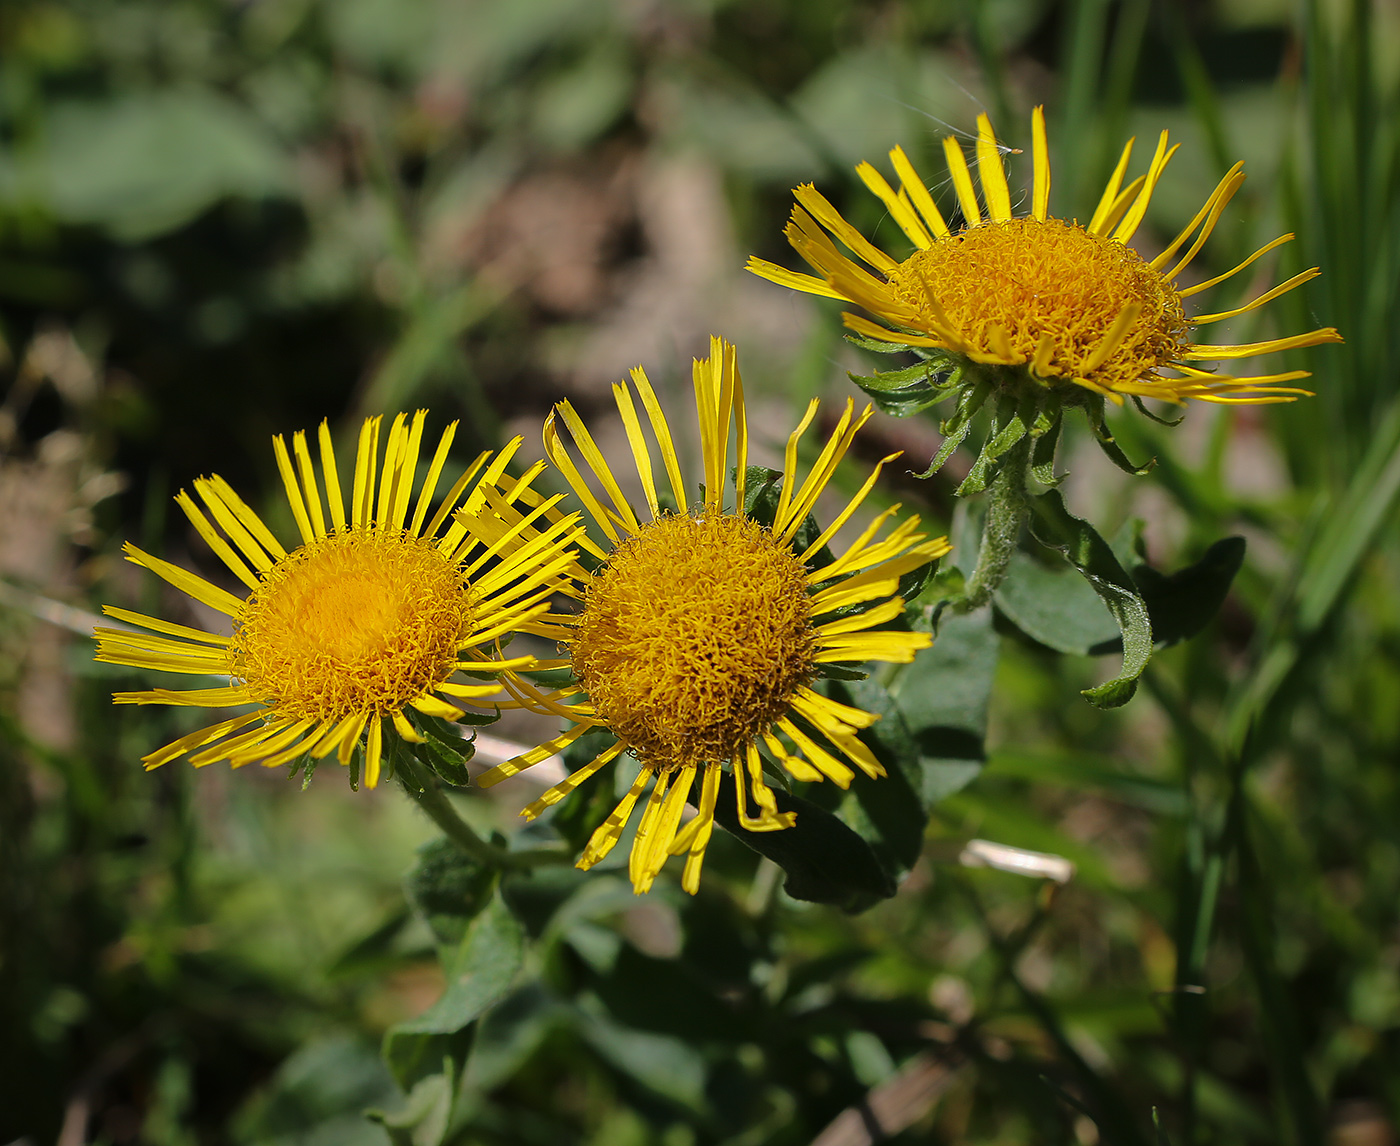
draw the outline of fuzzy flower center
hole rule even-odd
[[[926,311],[930,292],[941,306],[952,326],[971,348],[1010,361],[1031,362],[1047,333],[1055,346],[1042,375],[1090,379],[1103,387],[1133,381],[1182,356],[1188,347],[1188,327],[1180,294],[1131,247],[1059,219],[1016,218],[1001,223],[983,223],[917,252],[888,275],[906,303]],[[1134,304],[1141,309],[1117,347],[1100,363],[1094,356],[1122,313]]]
[[[363,712],[387,716],[451,677],[459,646],[471,628],[471,597],[457,565],[438,550],[433,540],[392,533],[357,530],[316,540],[279,561],[247,601],[232,641],[234,672],[280,713],[298,719],[332,721]]]
[[[710,513],[703,516],[667,515],[649,524],[617,548],[586,588],[585,606],[571,644],[572,665],[598,713],[616,735],[627,740],[645,767],[659,771],[731,760],[786,712],[794,692],[814,676],[810,602],[803,565],[766,528],[742,516]]]

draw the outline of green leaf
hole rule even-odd
[[[705,1061],[699,1051],[683,1040],[667,1036],[634,1030],[616,1023],[602,1015],[580,1014],[577,1023],[578,1032],[604,1060],[657,1093],[694,1110],[704,1109]]]
[[[946,439],[933,457],[927,469],[915,476],[926,480],[938,472],[970,432],[973,418],[991,392],[991,384],[983,379],[972,385],[965,385],[952,416],[940,424],[940,431]]]
[[[1219,610],[1244,559],[1247,544],[1243,537],[1235,536],[1216,541],[1198,561],[1174,573],[1164,574],[1145,564],[1134,565],[1131,573],[1149,613],[1153,637],[1160,648],[1196,636]]]
[[[1129,474],[1136,476],[1143,476],[1155,467],[1157,459],[1151,458],[1140,466],[1131,462],[1119,447],[1104,418],[1102,398],[1099,398],[1097,407],[1086,406],[1091,429],[1102,451],[1117,467]]]
[[[129,241],[154,237],[184,225],[222,199],[232,196],[259,198],[293,193],[292,159],[272,135],[243,105],[208,88],[171,86],[94,100],[58,102],[51,107],[36,150],[23,156],[48,209],[65,222],[98,225]]]
[[[1029,428],[1021,410],[1012,398],[1006,397],[999,401],[989,432],[989,436],[967,476],[955,492],[956,496],[963,497],[983,491],[999,472],[998,461],[1029,432]]]
[[[925,361],[903,369],[876,373],[868,376],[849,373],[850,379],[865,392],[882,412],[898,417],[909,417],[941,401],[961,384],[957,371],[950,371],[944,363]]]
[[[1123,669],[1119,676],[1092,689],[1084,690],[1083,695],[1098,707],[1111,708],[1125,704],[1135,693],[1138,679],[1150,659],[1153,644],[1152,629],[1146,605],[1132,580],[1119,563],[1108,543],[1087,523],[1068,513],[1057,490],[1030,499],[1032,534],[1043,544],[1064,554],[1098,594],[1118,624],[1124,649]]]
[[[920,855],[929,814],[936,804],[974,779],[983,765],[988,700],[995,672],[998,641],[991,627],[988,609],[977,614],[945,620],[934,647],[922,651],[897,679],[895,695],[874,679],[828,686],[833,698],[878,715],[881,719],[860,734],[887,771],[880,779],[857,773],[836,814],[863,839],[889,876],[896,878],[909,870]]]
[[[413,916],[408,909],[399,904],[372,931],[351,945],[334,960],[326,970],[327,978],[379,972],[399,962],[402,957],[394,948],[397,940]]]
[[[466,763],[475,755],[474,741],[462,737],[456,725],[441,718],[426,715],[410,708],[406,710],[411,724],[426,739],[420,744],[403,743],[417,760],[453,787],[462,788],[469,786],[471,779]],[[494,723],[497,718],[493,715],[482,721],[472,723]]]
[[[439,943],[454,948],[462,942],[472,921],[491,903],[499,870],[487,867],[470,858],[454,842],[439,836],[418,849],[418,862],[406,879],[408,898],[431,928]]]
[[[522,929],[498,895],[471,923],[458,946],[444,962],[448,985],[442,996],[423,1015],[391,1027],[384,1038],[383,1057],[396,1081],[406,1092],[422,1079],[441,1072],[443,1062],[462,1062],[470,1039],[462,1035],[473,1021],[507,994],[523,963],[525,943]]]
[[[469,1088],[479,1091],[490,1090],[515,1075],[554,1028],[566,1020],[568,1009],[542,990],[538,984],[529,983],[512,994],[485,1014],[477,1025],[476,1035],[467,1064],[465,1082]]]
[[[994,602],[1001,614],[1026,636],[1058,652],[1081,655],[1089,655],[1109,651],[1119,643],[1119,627],[1098,592],[1066,563],[1054,568],[1019,550],[1012,557],[1006,578],[995,594]]]
[[[391,1103],[397,1100],[397,1090],[379,1058],[372,1042],[342,1034],[312,1039],[290,1055],[235,1114],[227,1127],[230,1142],[277,1146],[383,1146],[383,1135],[364,1117],[367,1103]]]
[[[414,1083],[401,1110],[393,1112],[376,1109],[366,1110],[366,1117],[384,1128],[393,1146],[441,1146],[450,1127],[463,1063],[470,1044],[470,1031],[459,1037],[463,1045],[452,1049],[444,1058],[444,1070],[420,1078]]]
[[[774,794],[779,812],[795,811],[797,815],[795,826],[778,831],[750,832],[739,825],[734,785],[728,781],[721,785],[715,816],[718,823],[750,848],[778,864],[787,875],[784,888],[793,898],[836,906],[855,914],[894,894],[895,886],[868,843],[831,813],[806,800],[775,788]]]
[[[967,437],[972,429],[970,421],[964,421],[950,432],[945,430],[946,436],[944,441],[932,458],[926,470],[913,476],[923,479],[928,479],[937,473]]]
[[[926,811],[974,779],[984,764],[988,705],[997,665],[999,642],[991,623],[991,609],[982,609],[966,615],[945,617],[940,623],[934,646],[920,651],[912,663],[902,670],[891,689],[895,706],[920,755],[916,792]],[[851,689],[856,702],[876,705],[869,710],[880,711],[878,699]],[[871,730],[877,743],[884,738],[880,722]]]
[[[1053,414],[1049,426],[1038,434],[1032,431],[1035,440],[1032,452],[1031,465],[1031,475],[1034,481],[1046,487],[1054,487],[1062,480],[1054,475],[1054,461],[1061,433],[1063,420],[1060,411],[1056,410]]]
[[[823,664],[816,667],[817,678],[839,681],[859,681],[867,678],[869,673],[838,664]]]
[[[907,344],[903,344],[874,339],[848,331],[844,334],[845,340],[853,345],[871,352],[881,354],[918,353],[917,348]]]

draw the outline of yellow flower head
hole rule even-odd
[[[564,518],[529,485],[545,467],[540,462],[516,482],[502,477],[520,442],[518,438],[493,459],[488,451],[478,456],[428,517],[457,423],[443,432],[419,496],[412,498],[426,412],[394,418],[379,466],[380,417],[367,419],[361,428],[348,512],[326,422],[319,427],[320,483],[303,431],[295,435],[290,453],[281,435],[272,443],[301,543],[289,552],[254,511],[217,475],[193,483],[203,508],[183,489],[175,500],[218,557],[251,592],[244,599],[127,543],[126,557],[233,621],[227,637],[106,605],[103,612],[135,628],[99,628],[96,660],[145,669],[229,678],[228,686],[179,691],[165,688],[114,694],[116,703],[254,708],[176,740],[143,759],[149,770],[189,752],[196,767],[227,759],[235,767],[257,762],[272,768],[305,755],[316,761],[334,752],[344,765],[363,744],[366,783],[373,788],[380,778],[385,720],[406,742],[422,741],[404,709],[451,720],[465,714],[459,703],[500,694],[501,682],[454,680],[460,671],[508,677],[517,670],[552,667],[531,657],[503,660],[493,651],[500,637],[513,629],[558,639],[568,634],[548,611],[554,584],[575,559],[568,546],[578,529],[575,518]],[[532,523],[546,512],[555,520],[541,532]]]
[[[570,731],[480,777],[483,787],[501,781],[557,752],[594,727],[608,730],[614,742],[521,812],[531,820],[626,750],[642,765],[633,787],[589,842],[577,866],[589,868],[609,853],[650,785],[629,861],[635,891],[646,892],[669,856],[687,854],[681,884],[694,894],[714,822],[724,765],[732,767],[738,822],[752,832],[791,827],[795,813],[781,812],[763,774],[763,752],[797,779],[849,785],[856,767],[874,777],[884,770],[857,734],[877,717],[831,700],[812,687],[827,663],[909,660],[932,640],[928,634],[879,628],[903,614],[898,578],[948,552],[947,540],[919,533],[917,516],[880,535],[899,507],[884,511],[837,557],[826,548],[871,491],[886,457],[824,532],[797,540],[810,512],[871,410],[856,416],[851,401],[806,479],[797,480],[798,443],[818,411],[815,399],[787,443],[784,472],[757,489],[750,488],[745,402],[733,347],[713,338],[710,357],[693,365],[704,472],[702,498],[688,496],[670,429],[643,370],[631,375],[659,452],[675,509],[662,508],[650,446],[630,388],[622,382],[613,388],[647,505],[640,515],[629,503],[592,436],[567,401],[545,422],[545,449],[597,525],[607,545],[579,540],[601,563],[592,575],[579,571],[576,592],[583,604],[566,641],[577,686],[547,696],[522,679],[506,682],[520,704],[575,720]],[[559,435],[560,419],[593,478],[585,478]],[[754,513],[758,492],[770,494],[771,525]],[[728,482],[731,431],[734,436],[736,480]],[[682,826],[683,811],[692,798],[698,812]]]
[[[1228,272],[1183,289],[1175,281],[1196,256],[1244,179],[1242,162],[1230,169],[1189,224],[1150,262],[1129,246],[1175,147],[1163,130],[1148,171],[1123,187],[1133,143],[1130,139],[1088,225],[1048,215],[1050,175],[1043,111],[1033,112],[1033,184],[1030,215],[1014,216],[1000,150],[987,116],[980,115],[975,157],[983,196],[980,202],[962,149],[952,136],[942,143],[965,226],[954,234],[901,147],[889,153],[900,187],[897,192],[869,162],[856,170],[916,248],[902,262],[866,240],[810,183],[799,187],[786,236],[819,277],[792,272],[755,257],[747,264],[753,273],[794,289],[858,304],[881,322],[845,313],[846,327],[872,340],[935,351],[959,365],[1012,368],[1047,387],[1083,388],[1121,405],[1124,395],[1231,403],[1287,402],[1309,392],[1282,385],[1307,376],[1305,371],[1246,377],[1217,374],[1193,364],[1341,341],[1334,327],[1239,346],[1194,342],[1192,329],[1247,313],[1318,275],[1317,267],[1304,271],[1237,308],[1212,314],[1188,316],[1185,299],[1223,282],[1291,238],[1291,234],[1274,239]],[[831,235],[857,258],[839,251]]]

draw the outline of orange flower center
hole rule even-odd
[[[293,552],[266,573],[261,585],[247,600],[231,645],[235,673],[283,716],[329,722],[359,713],[390,714],[452,676],[459,645],[471,630],[471,596],[458,566],[440,551],[433,540],[393,532],[357,530],[321,538]]]
[[[928,299],[932,296],[968,349],[1009,365],[1032,362],[1048,336],[1051,351],[1039,359],[1041,377],[1082,378],[1106,388],[1136,380],[1180,358],[1188,347],[1188,326],[1180,294],[1131,247],[1059,219],[1016,218],[1004,222],[980,224],[916,252],[888,275],[904,301],[936,320],[940,317]],[[1106,358],[1100,350],[1125,311],[1138,310]]]
[[[785,714],[794,692],[814,676],[814,643],[805,570],[792,551],[758,523],[741,516],[710,513],[702,516],[666,515],[649,524],[617,548],[587,586],[584,609],[571,644],[572,665],[600,718],[635,751],[645,767],[658,771],[729,761]]]

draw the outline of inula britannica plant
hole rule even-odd
[[[669,856],[686,855],[681,886],[695,893],[728,767],[740,827],[756,833],[790,828],[794,813],[781,812],[764,774],[764,753],[796,779],[850,785],[856,767],[874,778],[885,770],[858,734],[878,718],[817,691],[824,666],[868,662],[908,663],[933,638],[904,626],[900,577],[926,567],[949,550],[945,539],[920,532],[916,515],[887,530],[899,507],[884,510],[836,555],[829,548],[875,485],[885,458],[823,530],[812,523],[812,510],[871,410],[857,416],[850,402],[805,479],[798,476],[798,444],[818,412],[815,399],[787,442],[782,474],[750,466],[747,412],[734,346],[712,338],[710,357],[693,365],[703,469],[699,498],[688,493],[671,430],[644,370],[631,374],[667,478],[662,486],[631,388],[620,382],[613,390],[647,505],[640,512],[630,504],[592,436],[569,402],[560,403],[545,425],[545,452],[587,509],[598,534],[578,543],[602,564],[576,586],[582,607],[565,640],[576,684],[547,695],[521,679],[503,682],[523,703],[576,721],[563,735],[481,776],[483,787],[515,775],[598,727],[614,741],[522,811],[531,820],[626,751],[641,767],[620,805],[594,832],[577,865],[588,869],[608,854],[645,796],[630,856],[630,875],[636,892],[647,891]],[[561,422],[593,478],[583,476],[558,429]],[[732,482],[728,451],[731,431],[736,439]],[[682,824],[688,800],[696,813]]]
[[[1119,704],[1129,698],[1152,644],[1149,611],[1129,576],[1092,528],[1068,515],[1056,492],[1055,457],[1066,408],[1082,408],[1102,449],[1121,469],[1144,473],[1125,456],[1105,422],[1106,403],[1122,407],[1127,397],[1152,418],[1142,399],[1240,404],[1282,403],[1310,393],[1289,384],[1309,376],[1305,370],[1233,375],[1206,368],[1218,360],[1241,360],[1341,340],[1333,327],[1234,345],[1197,341],[1196,329],[1251,313],[1317,276],[1318,268],[1304,270],[1241,305],[1213,313],[1191,314],[1190,299],[1232,278],[1294,237],[1277,237],[1225,272],[1189,286],[1180,282],[1245,178],[1239,162],[1226,173],[1189,223],[1149,260],[1131,246],[1175,147],[1163,130],[1147,171],[1124,185],[1134,143],[1130,139],[1087,224],[1050,215],[1050,165],[1043,110],[1032,113],[1033,180],[1028,214],[1016,215],[999,145],[987,115],[979,115],[975,159],[981,196],[958,139],[945,137],[943,149],[956,200],[956,214],[946,216],[900,146],[889,153],[898,189],[866,161],[856,170],[914,248],[901,259],[869,241],[811,184],[800,185],[785,236],[817,275],[798,273],[758,258],[749,259],[750,271],[789,288],[854,304],[873,316],[842,314],[852,342],[877,353],[908,353],[915,365],[853,378],[888,413],[908,417],[953,397],[956,409],[940,425],[945,438],[923,476],[931,477],[980,426],[975,461],[955,491],[962,497],[991,489],[981,545],[963,592],[949,603],[963,613],[986,605],[1002,583],[1028,520],[1041,540],[1067,555],[1121,623],[1127,660],[1123,677],[1085,694],[1098,703]]]
[[[573,564],[574,518],[562,518],[539,533],[502,526],[500,512],[529,497],[542,463],[514,482],[503,476],[519,438],[495,456],[480,454],[432,508],[457,425],[444,430],[416,499],[413,495],[426,414],[394,418],[380,459],[381,418],[368,418],[362,426],[347,502],[326,423],[319,430],[320,474],[301,431],[294,436],[290,453],[280,435],[273,445],[299,538],[289,549],[223,479],[213,475],[193,483],[203,508],[184,490],[175,499],[200,535],[249,593],[240,598],[205,578],[126,544],[126,557],[232,621],[232,635],[225,636],[106,605],[104,612],[134,629],[99,628],[99,661],[165,672],[226,677],[226,686],[190,689],[155,688],[115,694],[116,703],[250,710],[174,740],[143,758],[149,770],[189,753],[191,763],[280,766],[304,757],[308,766],[332,754],[377,786],[388,738],[422,744],[424,721],[462,719],[465,708],[501,694],[503,681],[517,670],[553,667],[530,656],[504,658],[497,643],[515,631],[556,639],[568,635],[551,612],[554,581]]]

